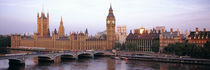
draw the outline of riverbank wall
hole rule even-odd
[[[129,59],[127,60],[135,60],[148,61],[163,62],[172,63],[176,63],[191,64],[197,64],[210,65],[210,60],[208,59],[203,59],[189,58],[176,58],[162,57],[148,56],[135,56],[123,55],[125,56],[121,55],[121,57],[125,57]]]

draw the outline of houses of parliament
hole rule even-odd
[[[11,47],[13,48],[30,47],[43,48],[53,50],[105,50],[112,49],[114,46],[116,40],[115,31],[115,24],[116,26],[115,15],[114,17],[112,6],[110,6],[108,15],[106,19],[106,32],[107,32],[106,36],[102,36],[98,38],[90,37],[88,35],[88,30],[86,29],[84,33],[82,32],[71,32],[69,36],[65,36],[65,29],[63,25],[63,22],[62,17],[61,17],[59,29],[57,31],[56,29],[50,33],[49,26],[49,13],[47,13],[47,17],[43,11],[40,15],[38,12],[37,17],[37,33],[34,33],[33,37],[22,36],[19,34],[12,34],[11,37]]]

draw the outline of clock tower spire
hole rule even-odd
[[[112,49],[114,46],[116,37],[115,34],[115,23],[116,25],[115,21],[116,23],[115,19],[115,15],[114,17],[112,6],[110,5],[109,11],[108,15],[106,19],[106,26],[107,36],[107,40],[106,38],[107,42],[107,46],[106,49]]]

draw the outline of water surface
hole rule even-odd
[[[156,62],[141,61],[135,60],[126,60],[128,61],[122,60],[115,60],[108,57],[103,57],[101,58],[89,59],[85,59],[62,61],[58,58],[55,63],[38,63],[37,58],[27,59],[26,61],[26,65],[24,66],[12,66],[12,67],[8,65],[9,60],[0,60],[0,70],[210,70],[210,66],[204,65],[185,64],[183,64],[168,63]]]

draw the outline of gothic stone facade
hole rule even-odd
[[[130,32],[126,39],[126,43],[136,43],[137,47],[136,46],[135,51],[146,52],[152,52],[152,51],[151,47],[153,43],[158,42],[159,42],[159,33],[156,33],[155,30],[154,30],[149,33],[146,32],[148,31],[143,31],[142,35],[140,32],[136,32],[136,29],[134,35],[131,30]]]
[[[210,41],[210,31],[206,31],[206,28],[203,29],[203,31],[199,31],[197,27],[195,31],[191,31],[188,37],[188,43],[193,43],[203,47],[206,42],[209,41]]]
[[[161,32],[160,35],[160,52],[163,52],[163,50],[167,45],[168,47],[168,43],[169,44],[182,43],[184,40],[185,39],[183,34],[180,34],[180,32],[177,28],[177,31],[173,31],[172,27],[170,30],[170,32],[164,31],[166,32]]]
[[[30,37],[22,36],[19,34],[15,34],[11,35],[11,44],[12,48],[30,47],[42,48],[56,50],[104,50],[111,49],[114,47],[114,43],[116,39],[115,32],[115,27],[116,23],[114,14],[113,13],[112,7],[110,6],[109,12],[106,21],[106,28],[107,34],[106,38],[100,37],[102,38],[96,38],[88,37],[88,32],[87,28],[86,31],[84,33],[80,32],[81,33],[76,32],[72,32],[69,36],[65,36],[64,31],[63,21],[61,17],[61,19],[60,26],[58,32],[57,32],[56,28],[50,37],[49,24],[49,15],[48,13],[46,18],[44,12],[41,13],[41,17],[40,18],[38,13],[37,18],[37,33],[34,34],[34,37]]]
[[[144,33],[141,33],[141,30],[139,29],[135,29],[135,33],[133,34],[131,31],[130,34],[127,36],[126,41],[127,43],[131,42],[136,43],[137,46],[136,51],[145,52],[152,52],[151,46],[152,48],[153,43],[157,43],[161,46],[160,47],[159,49],[161,53],[165,47],[169,45],[167,44],[173,44],[179,42],[183,42],[184,38],[184,36],[182,33],[181,35],[179,30],[175,31],[172,30],[172,28],[170,32],[163,32],[164,30],[161,32],[160,30],[154,30],[156,29],[150,30],[150,32],[145,30],[144,28],[140,28],[144,30],[142,32]]]

